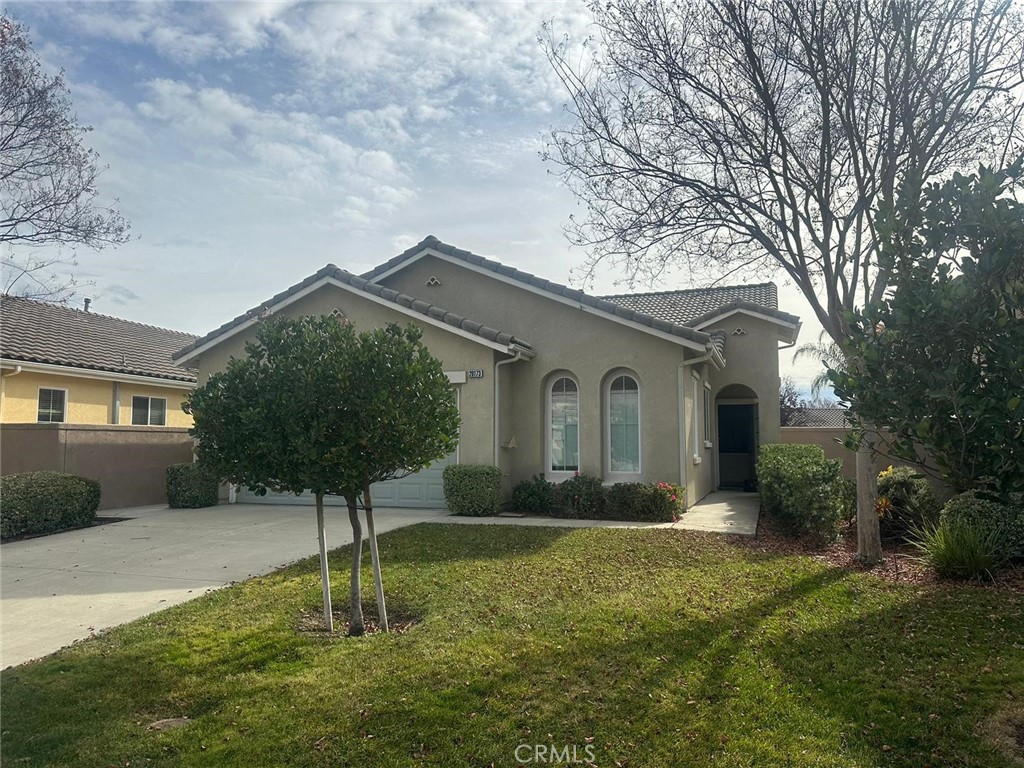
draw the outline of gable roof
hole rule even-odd
[[[197,338],[189,334],[53,304],[5,295],[0,298],[0,358],[9,361],[40,364],[179,382],[196,383],[196,374],[172,364],[172,352]]]
[[[799,324],[799,317],[778,310],[777,287],[773,282],[745,285],[733,285],[704,288],[604,296],[605,300],[659,317],[679,324],[697,328],[717,317],[736,311],[746,311],[765,316],[792,325]]]
[[[180,365],[206,348],[255,324],[266,311],[285,306],[325,285],[332,284],[394,308],[404,314],[422,316],[430,324],[446,327],[501,351],[522,353],[524,357],[534,357],[532,345],[510,333],[492,328],[413,297],[371,282],[329,263],[317,272],[276,295],[262,304],[237,317],[174,353],[172,358]]]
[[[708,334],[666,318],[587,294],[577,289],[553,282],[442,242],[432,234],[422,241],[395,257],[362,275],[364,279],[375,281],[383,279],[410,263],[426,255],[433,255],[464,263],[481,271],[492,273],[499,278],[523,284],[528,288],[580,305],[586,306],[614,319],[641,326],[641,330],[648,329],[687,341],[695,348],[706,349],[712,340]]]

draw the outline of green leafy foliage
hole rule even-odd
[[[844,484],[840,476],[841,463],[836,460],[827,460],[821,446],[768,444],[761,447],[757,463],[757,473],[763,508],[767,514],[776,518],[794,535],[808,535],[820,543],[834,541],[847,508],[844,498]]]
[[[573,519],[601,519],[604,513],[605,503],[605,495],[601,479],[576,472],[574,476],[564,481],[557,486],[557,504],[555,516]]]
[[[1003,548],[1003,554],[1010,559],[1024,557],[1024,501],[1018,493],[1008,503],[985,498],[974,491],[967,491],[952,498],[942,507],[941,516],[942,522],[966,521],[983,531],[995,532],[999,534]]]
[[[922,554],[922,559],[932,567],[940,577],[961,580],[991,580],[994,574],[1005,562],[1005,538],[1001,530],[989,528],[980,522],[967,518],[946,518],[935,524],[924,527],[917,532],[911,541]]]
[[[498,514],[502,496],[501,487],[502,477],[500,468],[490,465],[449,465],[443,471],[443,491],[447,507],[454,515],[485,516]]]
[[[683,511],[685,503],[685,492],[681,486],[660,482],[658,483],[617,483],[607,489],[604,516],[612,520],[658,522],[676,522]]]
[[[166,492],[169,508],[202,508],[218,505],[219,481],[217,475],[198,462],[170,465],[166,472]]]
[[[829,371],[837,395],[849,402],[850,411],[863,422],[886,428],[893,434],[890,454],[923,466],[918,447],[923,447],[950,484],[960,491],[978,488],[1003,496],[1024,490],[1024,407],[1021,371],[1024,366],[1024,206],[1008,195],[1019,183],[1021,161],[1006,171],[994,172],[982,167],[974,176],[957,175],[947,183],[927,186],[920,205],[899,204],[884,217],[882,269],[891,272],[893,289],[878,302],[845,317],[851,337],[844,351],[850,363]]]
[[[421,332],[413,325],[403,328],[395,324],[357,334],[353,327],[330,316],[293,319],[275,316],[259,324],[255,341],[246,344],[246,358],[230,360],[226,370],[215,374],[191,394],[184,409],[193,416],[198,458],[219,476],[264,494],[268,491],[359,496],[370,484],[414,473],[451,452],[456,446],[459,420],[454,392],[440,364],[421,343]]]
[[[911,468],[905,466],[895,467],[891,466],[879,473],[877,480],[878,497],[875,510],[879,513],[880,532],[883,537],[894,538],[906,541],[910,539],[913,532],[937,521],[939,516],[940,504],[933,488],[926,478]]]
[[[0,538],[8,539],[20,536],[44,534],[72,528],[89,526],[95,518],[101,497],[101,487],[97,481],[74,475],[56,472],[43,471],[8,475],[0,479],[0,494],[3,510],[0,520]]]
[[[555,513],[557,505],[557,490],[555,484],[549,482],[545,479],[543,474],[536,474],[529,480],[518,483],[513,490],[511,501],[514,510],[526,513],[542,515],[547,515]]]

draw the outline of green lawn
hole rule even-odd
[[[297,631],[303,611],[316,613],[321,595],[316,559],[159,613],[2,676],[2,756],[4,765],[107,766],[510,766],[518,745],[575,746],[580,761],[591,752],[599,766],[1015,766],[987,741],[994,722],[1020,716],[1024,693],[1024,595],[974,587],[903,586],[837,569],[809,557],[768,555],[726,539],[675,531],[419,525],[380,538],[387,592],[393,609],[423,618],[405,633],[330,640]],[[348,548],[333,554],[335,597],[346,596]],[[187,727],[162,733],[146,729],[155,720],[182,716],[193,719]],[[372,596],[372,579],[366,572],[365,595]]]

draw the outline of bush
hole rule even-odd
[[[762,447],[758,457],[757,472],[762,504],[766,513],[780,521],[789,532],[798,535],[809,535],[821,544],[836,540],[844,511],[844,483],[840,477],[841,463],[837,460],[826,460],[821,446],[769,444]]]
[[[662,522],[676,522],[683,510],[685,501],[684,490],[681,486],[664,483],[651,484],[635,483],[617,483],[607,490],[604,517],[611,520]]]
[[[90,525],[95,518],[101,495],[100,483],[90,479],[58,472],[31,472],[0,477],[0,497],[3,507],[3,513],[0,517],[0,538],[7,539],[25,535],[42,534]]]
[[[857,484],[855,479],[847,477],[841,475],[837,480],[838,485],[841,510],[841,518],[848,521],[856,519],[857,510]]]
[[[968,491],[948,500],[940,513],[942,522],[967,521],[976,525],[983,531],[995,531],[1001,535],[1004,549],[1003,553],[1007,558],[1024,557],[1024,506],[1020,502],[1019,495],[1012,499],[1010,503],[1004,503],[984,498],[973,491]]]
[[[514,509],[521,512],[544,515],[550,515],[556,511],[557,503],[557,490],[555,485],[545,480],[543,473],[533,476],[532,480],[519,482],[513,490],[511,502]]]
[[[219,478],[200,462],[169,465],[166,471],[166,494],[169,508],[203,508],[217,505],[219,500]]]
[[[605,503],[605,494],[600,478],[577,473],[577,474],[557,486],[557,508],[554,514],[559,517],[578,519],[599,519],[603,516]]]
[[[502,476],[500,468],[490,465],[450,465],[445,468],[443,474],[443,491],[447,507],[452,514],[467,516],[485,516],[497,514],[501,501],[501,488]]]
[[[940,507],[937,496],[928,480],[908,466],[895,467],[891,466],[879,473],[877,480],[877,490],[876,511],[879,516],[880,531],[882,538],[892,538],[907,541],[912,537],[912,533],[932,525],[938,520]]]
[[[911,542],[922,554],[922,560],[928,564],[943,578],[966,580],[991,580],[995,571],[1006,562],[1006,546],[1004,533],[999,528],[987,528],[977,521],[966,517],[953,517],[940,520],[939,524],[927,525],[914,532]]]

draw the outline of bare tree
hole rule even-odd
[[[45,298],[63,298],[75,282],[60,272],[75,264],[74,256],[60,249],[82,245],[96,249],[125,242],[128,238],[128,224],[114,208],[98,205],[96,183],[101,170],[97,164],[98,153],[83,145],[83,137],[92,128],[80,125],[73,110],[63,71],[52,77],[44,72],[23,25],[0,15],[0,244],[3,248],[3,290]]]
[[[809,0],[626,0],[590,4],[597,32],[585,65],[570,61],[567,41],[546,40],[549,59],[568,93],[571,126],[554,132],[547,155],[589,210],[586,219],[569,223],[570,238],[590,251],[589,271],[606,264],[624,270],[631,282],[675,267],[704,275],[757,267],[781,269],[802,291],[827,334],[841,346],[846,335],[846,312],[881,297],[890,279],[880,259],[881,225],[899,187],[913,196],[925,181],[986,160],[997,163],[1019,137],[1020,87],[1024,79],[1024,31],[1012,0]],[[881,559],[870,462],[860,454],[859,556],[870,564]]]

